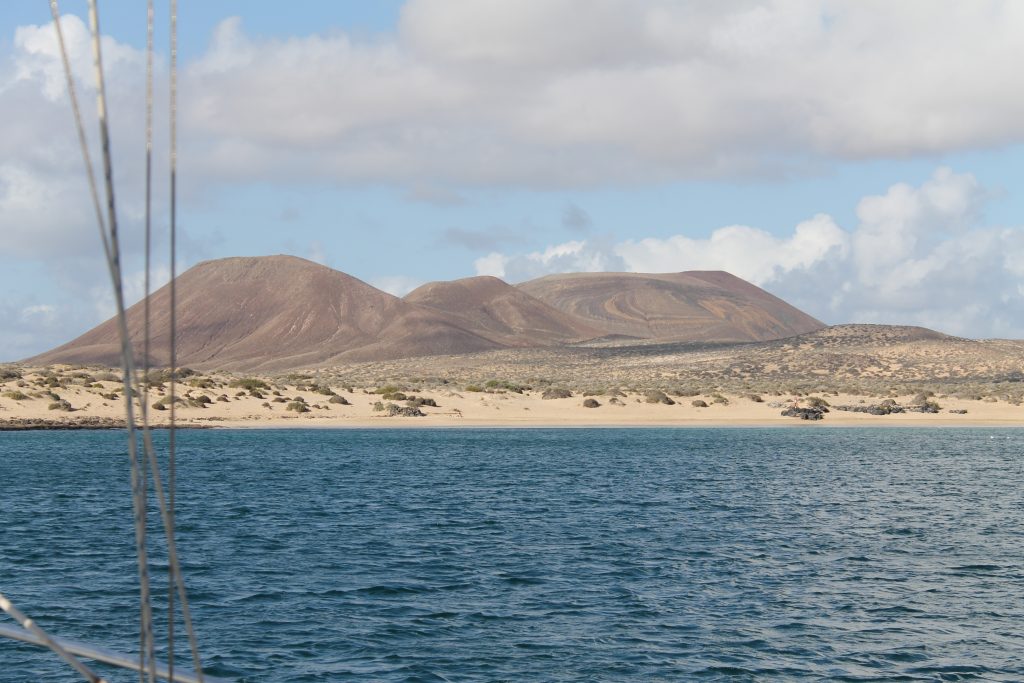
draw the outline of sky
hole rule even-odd
[[[210,258],[288,253],[318,261],[400,296],[427,281],[491,274],[515,283],[553,272],[727,270],[770,291],[827,323],[913,324],[974,338],[1024,338],[1024,90],[1018,65],[1024,62],[1024,3],[1007,0],[741,0],[710,3],[678,0],[342,0],[294,3],[179,0],[179,272]],[[72,339],[112,315],[113,306],[47,3],[17,0],[0,17],[0,361],[22,359]],[[142,297],[145,41],[145,3],[122,0],[100,5],[127,294],[131,302]],[[156,2],[154,175],[155,285],[168,280],[168,4]],[[85,1],[63,1],[62,22],[95,158],[99,155]]]

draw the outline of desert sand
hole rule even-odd
[[[525,388],[494,382],[487,386],[422,381],[382,386],[347,386],[325,383],[310,376],[258,377],[211,373],[183,378],[176,391],[182,402],[175,411],[178,425],[189,427],[248,428],[441,427],[589,427],[824,426],[1024,426],[1024,406],[993,397],[969,398],[940,395],[926,397],[937,405],[935,413],[910,412],[878,415],[840,410],[839,406],[869,407],[887,400],[880,397],[830,392],[766,395],[711,392],[687,396],[660,394],[655,390],[561,391],[572,395],[564,398],[543,398],[552,388]],[[0,384],[0,429],[58,426],[111,427],[123,423],[125,412],[121,383],[113,370],[64,366],[40,368],[7,368]],[[170,384],[157,377],[146,395],[147,406],[168,405]],[[787,407],[828,406],[821,420],[810,421],[781,415]],[[925,399],[921,395],[893,394],[887,399],[907,408]],[[170,411],[148,408],[153,425],[167,425]],[[420,416],[388,415],[390,411],[421,412]],[[589,398],[599,406],[584,407]]]

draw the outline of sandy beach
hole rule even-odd
[[[673,396],[650,391],[571,392],[564,398],[545,398],[546,389],[512,390],[500,387],[430,386],[339,387],[270,378],[244,378],[217,375],[187,378],[177,387],[176,422],[183,426],[226,428],[572,427],[875,426],[1024,426],[1024,407],[989,397],[976,400],[939,395],[929,398],[936,413],[916,412],[914,406],[922,397],[910,394],[881,397],[825,392],[809,395],[733,395],[718,392],[692,396]],[[112,373],[59,368],[26,369],[0,383],[0,429],[39,426],[109,426],[125,420],[123,389]],[[155,383],[146,398],[151,424],[166,425],[169,420],[169,383]],[[781,414],[788,408],[826,407],[819,420],[807,420]],[[875,407],[885,401],[907,411],[881,415],[849,410]]]

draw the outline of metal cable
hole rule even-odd
[[[52,638],[31,619],[24,614],[0,592],[0,608],[18,622],[20,626],[33,635],[44,645],[50,649],[63,659],[73,668],[81,674],[89,683],[106,683],[105,679],[101,678]]]
[[[168,515],[169,523],[165,525],[169,554],[174,550],[170,565],[176,581],[168,585],[168,664],[173,677],[174,629],[174,588],[173,583],[177,583],[181,604],[182,617],[186,630],[195,669],[201,681],[203,676],[199,652],[182,575],[177,557],[174,525],[176,486],[176,457],[175,386],[177,377],[176,316],[176,279],[177,267],[176,256],[177,234],[177,103],[178,80],[177,0],[170,0],[170,86],[169,109],[170,177],[170,303],[170,353],[171,383],[170,388],[171,404],[168,461]]]
[[[144,286],[144,324],[142,370],[141,377],[137,382],[139,393],[139,410],[141,418],[144,448],[148,454],[153,448],[148,409],[149,389],[151,320],[150,303],[151,277],[152,159],[153,115],[154,10],[152,0],[147,1],[146,91],[145,96],[146,103],[145,118],[146,140],[145,155]],[[144,683],[144,668],[147,672],[149,683],[156,683],[157,669],[153,628],[150,623],[150,629],[143,628],[140,635],[139,672],[140,683]],[[144,522],[148,506],[146,466],[140,467],[140,485],[142,492]],[[144,546],[146,529],[145,523],[142,528]]]
[[[56,29],[81,147],[85,163],[107,263],[115,293],[122,343],[122,365],[134,518],[140,591],[140,642],[150,645],[145,650],[152,652],[152,617],[147,555],[145,540],[145,490],[140,478],[141,469],[134,426],[134,418],[132,409],[134,372],[125,316],[118,249],[116,216],[110,156],[109,131],[107,126],[105,92],[102,75],[102,60],[100,48],[98,18],[94,0],[90,0],[90,23],[92,34],[93,60],[97,83],[97,99],[107,192],[108,215],[105,223],[99,198],[74,87],[74,81],[60,24],[60,14],[57,0],[51,0],[50,5]]]
[[[125,310],[120,260],[116,207],[114,194],[110,140],[100,42],[98,11],[95,0],[88,1],[95,78],[97,85],[97,104],[106,191],[107,209],[106,224],[100,205],[97,186],[92,169],[79,108],[74,94],[73,79],[60,26],[57,0],[50,0],[53,13],[84,159],[86,164],[109,271],[114,291],[121,347],[129,457],[132,467],[132,486],[140,580],[140,590],[144,593],[143,628],[152,632],[152,614],[149,605],[148,563],[144,537],[145,492],[140,488],[140,462],[133,408],[133,396],[142,395],[135,390],[135,369]],[[172,602],[175,584],[198,678],[201,683],[203,678],[200,658],[176,546],[172,510],[166,498],[155,453],[147,439],[146,452],[167,540]],[[171,136],[172,142],[171,165],[171,291],[172,295],[171,322],[171,470],[172,482],[174,474],[173,466],[175,353],[174,344],[175,333],[174,288],[176,234],[176,174],[177,2],[172,0],[171,7],[172,44],[171,105]],[[173,601],[169,606],[169,616],[173,633]],[[173,657],[168,666],[173,681]]]

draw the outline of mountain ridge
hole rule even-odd
[[[825,327],[822,323],[750,283],[722,271],[657,274],[617,273],[578,273],[547,276],[515,286],[487,275],[426,284],[400,299],[343,272],[291,255],[232,257],[199,263],[177,277],[179,365],[268,371],[420,356],[461,354],[509,348],[563,346],[599,338],[688,339],[699,341],[765,341]],[[116,319],[110,319],[63,345],[26,360],[33,363],[120,364]],[[166,366],[169,337],[169,284],[151,294],[151,366]],[[142,355],[144,301],[127,309],[130,338],[137,357]]]

